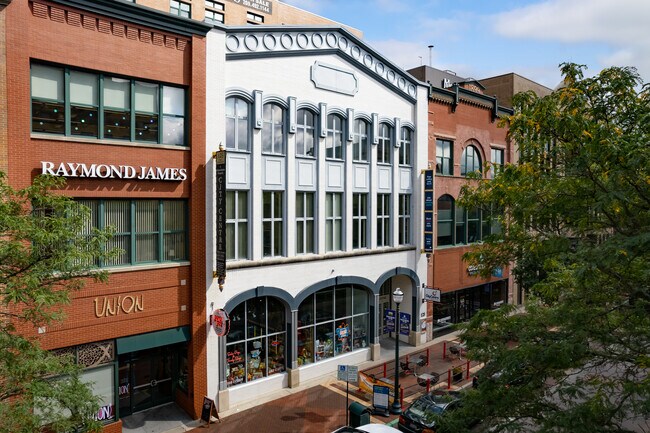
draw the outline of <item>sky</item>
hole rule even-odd
[[[635,66],[644,82],[650,82],[650,0],[283,0],[290,4],[360,30],[364,33],[365,42],[402,68],[407,69],[421,65],[430,65],[438,69],[454,71],[459,77],[480,79],[513,72],[554,89],[561,82],[560,63],[569,62],[587,65],[585,76],[592,76],[609,66]]]

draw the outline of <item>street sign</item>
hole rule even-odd
[[[337,378],[339,380],[345,381],[349,383],[358,383],[358,366],[352,365],[338,365]]]
[[[375,411],[379,411],[387,413],[389,406],[389,398],[390,388],[386,386],[374,385],[373,388],[373,406]]]
[[[396,313],[395,310],[387,309],[385,311],[385,331],[388,332],[394,332],[395,330],[395,322],[396,316],[395,318]]]
[[[440,289],[436,289],[428,287],[424,289],[424,297],[425,301],[431,302],[435,302],[440,303],[441,301],[441,293]]]
[[[400,325],[399,330],[400,334],[408,336],[410,333],[411,316],[407,313],[400,312]]]

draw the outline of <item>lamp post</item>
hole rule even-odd
[[[402,413],[402,410],[399,397],[399,327],[400,323],[399,316],[399,307],[401,302],[403,301],[404,295],[399,286],[393,293],[392,298],[396,305],[395,334],[395,369],[394,392],[394,400],[390,409],[390,413],[398,415]]]

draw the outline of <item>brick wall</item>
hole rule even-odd
[[[188,200],[190,209],[189,224],[190,264],[138,267],[111,273],[107,285],[90,281],[82,291],[74,294],[73,302],[66,307],[67,319],[39,335],[44,347],[50,349],[188,325],[192,327],[192,345],[189,356],[195,363],[190,374],[190,397],[179,401],[195,419],[200,413],[200,400],[206,393],[205,338],[205,292],[206,284],[205,261],[205,38],[197,36],[191,38],[108,18],[41,0],[29,1],[13,1],[0,15],[3,20],[6,14],[6,63],[8,80],[6,94],[11,103],[5,111],[0,105],[0,122],[6,114],[7,127],[0,130],[6,132],[8,145],[6,156],[11,182],[16,187],[26,187],[41,170],[41,161],[116,164],[185,168],[188,174],[186,181],[147,181],[108,179],[71,179],[61,193],[74,197],[117,198],[182,198]],[[185,122],[189,124],[189,149],[168,149],[151,146],[108,144],[93,139],[79,140],[31,134],[30,65],[32,61],[51,62],[65,66],[184,86],[190,100]],[[105,432],[121,432],[121,422],[106,426]],[[107,313],[104,304],[114,307],[118,302],[122,305],[115,314]],[[0,81],[0,104],[4,98]],[[27,333],[35,333],[35,329],[23,329]],[[136,299],[141,310],[132,306]]]

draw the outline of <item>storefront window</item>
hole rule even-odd
[[[367,291],[363,288],[349,286],[324,289],[305,299],[299,307],[298,351],[297,356],[298,365],[305,365],[358,349],[364,348],[368,346],[369,298]],[[311,318],[315,311],[316,321],[315,327]]]
[[[285,308],[280,300],[270,297],[258,297],[244,302],[234,308],[230,314],[231,326],[226,342],[226,376],[227,386],[233,386],[241,383],[248,382],[285,371],[286,367],[286,329]]]

